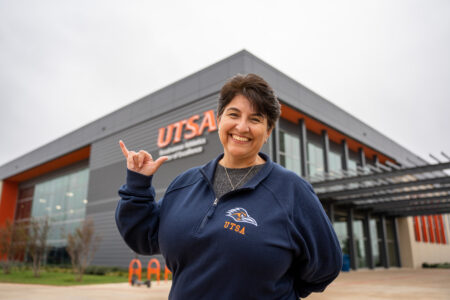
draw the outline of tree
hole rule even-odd
[[[40,221],[35,219],[30,222],[28,244],[28,254],[32,257],[33,265],[33,269],[34,277],[40,277],[40,270],[41,262],[44,257],[46,253],[47,247],[47,238],[49,230],[49,224],[48,217]]]
[[[2,262],[2,266],[4,274],[9,274],[11,270],[11,263],[18,260],[23,259],[27,243],[28,236],[27,227],[26,223],[14,223],[8,219],[4,226],[0,228],[0,259]]]
[[[66,249],[71,259],[72,266],[75,274],[77,281],[81,281],[84,274],[86,268],[92,260],[98,247],[101,237],[95,234],[95,230],[94,223],[91,219],[85,219],[81,225],[76,229],[74,233],[69,233],[67,236],[67,241],[68,243]]]

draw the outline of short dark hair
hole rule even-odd
[[[229,79],[221,89],[218,105],[217,113],[220,118],[225,108],[232,100],[236,96],[240,94],[249,100],[257,112],[262,114],[267,118],[268,126],[268,130],[273,128],[280,115],[281,111],[279,102],[273,90],[265,80],[256,74],[249,74],[245,75],[237,74],[237,75]]]

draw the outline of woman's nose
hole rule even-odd
[[[236,129],[240,132],[247,132],[249,131],[249,127],[247,122],[248,121],[243,118],[242,117],[239,121],[238,119],[238,124],[236,125]]]

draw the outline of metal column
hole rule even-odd
[[[326,130],[322,130],[322,140],[323,152],[324,166],[325,178],[328,178],[329,172],[329,153],[330,149],[329,142],[328,133]]]
[[[381,240],[382,238],[381,245],[381,249],[382,263],[385,268],[389,268],[390,263],[389,262],[388,251],[387,246],[387,242],[386,223],[385,216],[381,215],[380,218],[380,222]]]
[[[350,261],[350,266],[353,270],[357,270],[356,246],[354,238],[354,228],[353,230],[354,215],[353,208],[349,208],[348,211],[347,223],[348,233],[348,242]]]
[[[348,170],[348,166],[349,154],[348,145],[346,140],[342,140],[342,166],[343,170],[347,171]]]
[[[372,243],[370,227],[370,216],[371,216],[370,212],[366,212],[364,220],[364,228],[366,239],[366,255],[368,266],[371,270],[372,269],[374,268],[374,264],[372,248]]]
[[[402,266],[401,257],[399,246],[398,231],[398,229],[397,218],[393,218],[393,220],[394,238],[395,239],[394,241],[397,258],[398,263],[397,266],[400,267]]]
[[[328,216],[332,224],[334,224],[335,219],[334,204],[330,202],[329,204],[328,202]]]
[[[306,128],[305,121],[304,119],[299,119],[299,127],[300,145],[300,149],[301,169],[301,174],[303,177],[307,176],[308,172],[307,157],[307,132]]]
[[[359,159],[360,165],[363,169],[366,166],[365,153],[363,148],[359,148],[358,155],[359,153]]]
[[[379,159],[377,155],[373,155],[373,163],[375,167],[376,167],[379,162]]]
[[[271,135],[272,135],[272,153],[273,157],[272,158],[274,162],[279,163],[280,163],[280,144],[279,146],[280,140],[279,121],[277,121]]]

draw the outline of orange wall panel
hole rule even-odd
[[[18,183],[7,180],[6,179],[3,183],[1,196],[0,203],[0,227],[4,227],[7,220],[13,221],[14,217],[17,199],[18,193]]]

